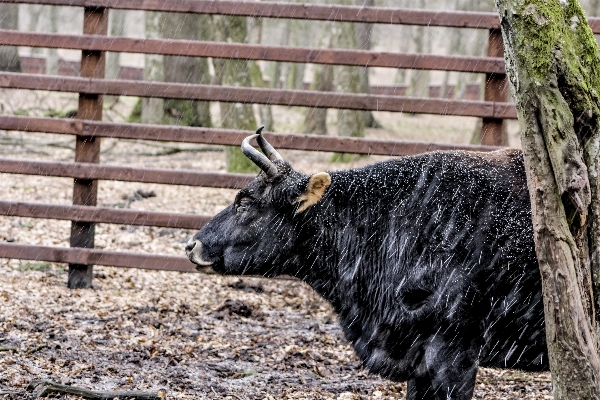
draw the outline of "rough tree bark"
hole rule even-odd
[[[111,37],[121,37],[125,36],[125,19],[127,14],[126,10],[113,9],[109,14],[110,34]],[[107,56],[106,75],[107,79],[119,79],[120,61],[121,52],[108,52]]]
[[[0,46],[0,71],[20,72],[21,68],[20,59],[18,53],[18,47],[10,46]],[[18,29],[19,11],[19,4],[0,4],[0,29],[9,29],[14,30]]]
[[[319,108],[314,107],[307,108],[303,125],[303,132],[324,135],[328,135],[327,124],[327,116],[328,110],[325,108]],[[334,91],[334,70],[333,65],[326,65],[322,64],[314,66],[314,71],[311,83],[310,90],[323,91]],[[320,43],[323,48],[332,48],[332,23],[326,23],[320,38]]]
[[[311,28],[311,21],[305,20],[290,20],[286,21],[291,25],[291,35],[290,39],[293,46],[304,47],[310,46],[311,36],[306,34]],[[303,87],[306,64],[302,63],[290,63],[288,66],[286,79],[287,81],[286,87],[289,89],[301,90]]]
[[[39,23],[40,17],[45,7],[46,6],[40,5],[35,5],[31,4],[26,6],[28,7],[26,8],[29,19],[27,26],[27,31],[32,32],[37,32]],[[30,50],[32,54],[38,54],[42,53],[43,48],[34,47]]]
[[[327,108],[307,108],[303,125],[304,126],[303,131],[306,133],[311,133],[323,135],[327,135]],[[334,75],[334,70],[332,65],[320,65],[315,67],[315,71],[313,79],[311,83],[311,90],[322,91],[334,91],[333,79]]]
[[[234,60],[212,59],[215,67],[215,75],[222,85],[247,87],[251,87],[251,67],[249,62],[244,60]],[[255,130],[257,126],[255,115],[251,104],[227,103],[220,103],[222,127],[243,130]],[[221,16],[216,19],[216,28],[217,40],[225,42],[235,42],[248,43],[247,17],[233,17]],[[230,172],[258,172],[258,167],[245,156],[238,147],[227,147],[225,152],[227,169]]]
[[[47,53],[46,72],[49,75],[58,75],[58,64],[59,58],[57,49],[49,48]],[[61,7],[57,6],[49,6],[49,31],[52,33],[58,33],[59,18],[61,9]]]
[[[364,137],[365,131],[365,115],[363,111],[339,109],[337,113],[338,117],[338,136]],[[360,68],[349,66],[334,66],[334,81],[336,92],[345,93],[361,93],[361,83]],[[334,48],[345,49],[354,49],[358,48],[357,37],[354,23],[338,23],[333,25],[332,43]],[[347,153],[335,153],[332,157],[332,162],[346,162],[355,158],[355,156]],[[352,5],[352,0],[340,0],[338,4]]]
[[[356,23],[354,26],[358,48],[362,50],[371,50],[373,31],[373,24],[369,23]],[[359,70],[361,93],[370,94],[369,67],[360,67]],[[371,111],[364,111],[365,127],[372,128],[380,128],[382,127],[376,119]],[[375,7],[375,0],[354,0],[355,6],[371,7]]]
[[[598,317],[600,285],[600,181],[599,177],[600,121],[600,60],[596,43],[577,0],[495,0],[501,18],[507,71],[519,113],[522,143],[531,202],[535,245],[541,271],[549,356],[555,399],[600,399],[600,360],[598,354]]]
[[[266,89],[267,85],[263,77],[263,72],[258,62],[256,61],[249,61],[251,82],[252,86]],[[265,131],[274,131],[274,122],[272,110],[272,106],[268,104],[264,105],[258,105],[260,120],[260,124],[265,126]],[[251,37],[250,43],[263,44],[263,30],[264,26],[262,18],[252,18],[252,34],[248,35]]]
[[[158,124],[162,123],[163,118],[164,100],[160,98],[142,98],[141,103],[141,123],[149,123]],[[164,81],[163,68],[164,57],[161,55],[149,54],[145,54],[144,71],[144,80],[151,81]],[[161,37],[161,16],[159,12],[145,12],[145,32],[146,38],[153,39]],[[132,113],[134,115],[135,109]]]
[[[419,70],[415,69],[410,71],[410,81],[408,90],[410,95],[414,97],[426,98],[429,97],[429,87],[431,74],[429,70]],[[414,46],[415,53],[422,54],[427,53],[431,53],[433,38],[431,29],[427,30],[427,27],[423,26],[413,26],[411,33],[412,39]],[[420,9],[425,9],[427,5],[425,0],[416,0],[413,8]]]
[[[210,18],[205,15],[200,15],[179,13],[163,13],[162,17],[163,21],[161,32],[161,36],[166,39],[205,40],[210,40]],[[209,84],[211,79],[209,72],[208,59],[199,57],[173,56],[164,56],[163,66],[164,70],[164,81],[169,82],[200,84]],[[212,127],[209,102],[175,99],[164,99],[164,123],[178,125]]]

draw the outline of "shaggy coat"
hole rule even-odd
[[[296,172],[284,161],[276,160],[277,174],[262,173],[236,196],[235,202],[215,217],[189,242],[188,253],[191,260],[201,265],[210,265],[218,272],[225,274],[293,275],[305,281],[334,306],[344,333],[367,369],[395,381],[408,381],[408,399],[471,399],[478,366],[519,369],[536,371],[548,369],[540,275],[534,247],[530,203],[521,151],[503,150],[490,153],[436,152],[390,160],[351,170],[316,174],[311,177]]]

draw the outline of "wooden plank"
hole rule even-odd
[[[301,4],[269,2],[251,2],[200,0],[171,0],[167,1],[159,0],[0,0],[1,3],[39,4],[81,7],[89,6],[94,7],[103,6],[109,8],[135,10],[176,12],[255,17],[261,18],[276,18],[346,22],[377,23],[395,25],[418,25],[436,27],[470,28],[477,29],[499,29],[500,25],[497,13],[491,12],[475,12],[432,10],[421,10],[375,7],[364,7],[333,5]],[[600,35],[600,18],[596,17],[587,18],[594,33]]]
[[[379,95],[351,94],[297,90],[285,90],[208,85],[116,80],[109,80],[48,76],[1,72],[0,77],[0,87],[6,88],[99,94],[185,99],[190,100],[267,104],[289,106],[399,112],[445,115],[498,118],[516,118],[516,110],[511,103],[495,103],[482,101],[418,98]],[[494,110],[503,106],[510,107],[503,116],[499,117]]]
[[[499,21],[496,13],[430,10],[422,10],[374,7],[283,3],[271,2],[191,0],[171,0],[167,1],[159,0],[0,0],[1,3],[15,3],[57,5],[83,7],[96,6],[121,9],[194,13],[222,15],[311,20],[392,24],[405,25],[418,25],[482,29],[499,28]]]
[[[78,265],[99,265],[156,270],[178,271],[183,272],[195,272],[195,266],[186,257],[148,254],[128,252],[109,251],[86,248],[72,248],[17,244],[0,242],[0,258],[24,259],[29,260],[66,263]]]
[[[508,136],[504,119],[500,118],[491,118],[487,117],[482,119],[481,140],[481,144],[488,145],[503,146],[508,145]],[[508,91],[508,81],[506,73],[490,73],[486,74],[484,97],[484,101],[499,102],[497,103],[506,102]],[[501,29],[493,29],[489,32],[487,55],[490,57],[504,57],[504,49]]]
[[[0,242],[0,258],[30,260],[63,263],[87,263],[106,266],[182,272],[198,272],[195,265],[184,256],[161,255],[120,251],[111,251],[95,249],[83,249],[19,244]],[[297,278],[287,275],[284,275],[269,279],[298,281]],[[209,267],[198,270],[203,274],[210,275],[217,274]],[[264,276],[247,275],[247,277],[266,279]]]
[[[424,54],[405,54],[370,51],[273,46],[201,41],[149,39],[138,39],[92,35],[75,35],[34,33],[5,30],[0,30],[0,44],[5,45],[83,50],[92,51],[103,51],[205,57],[250,60],[259,60],[304,63],[397,68],[434,70],[481,73],[504,73],[504,58],[498,57],[444,56]]]
[[[56,205],[24,202],[0,201],[0,215],[35,218],[65,220],[126,225],[149,226],[183,229],[199,229],[207,223],[213,216],[199,215],[178,213],[152,212],[137,210],[87,206]]]
[[[105,165],[100,165],[93,163],[84,163],[36,161],[20,159],[0,158],[0,172],[4,173],[74,178],[85,180],[110,180],[177,185],[237,189],[241,189],[251,182],[254,175],[221,173],[214,173],[178,170],[139,168]]]
[[[91,35],[106,35],[108,28],[108,9],[101,7],[84,7],[84,14],[83,33]],[[102,120],[103,104],[103,95],[99,93],[79,92],[78,118],[88,120]],[[81,57],[81,66],[80,70],[83,77],[96,78],[104,78],[106,59],[104,51],[96,50],[83,50]],[[99,163],[101,139],[90,136],[76,136],[75,151],[75,162]],[[83,221],[73,221],[71,226],[70,247],[94,248],[95,226],[93,222]],[[95,206],[97,202],[98,182],[94,180],[82,179],[74,179],[73,204],[78,205]],[[75,289],[92,287],[93,273],[93,265],[75,264],[69,264],[68,287]]]
[[[0,116],[0,129],[77,135],[86,135],[124,139],[146,140],[203,144],[239,146],[242,140],[254,132],[229,129],[206,128],[101,122],[17,116]],[[373,155],[400,156],[417,154],[430,151],[443,150],[492,151],[501,148],[496,146],[467,145],[403,141],[311,135],[280,133],[272,133],[266,132],[265,137],[278,149],[337,152],[342,151],[350,153]]]

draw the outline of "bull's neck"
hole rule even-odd
[[[333,172],[332,177],[332,183],[323,199],[306,212],[305,219],[302,224],[303,230],[300,240],[299,250],[295,258],[290,256],[288,272],[304,281],[323,297],[332,304],[336,312],[340,312],[340,304],[344,295],[341,291],[340,284],[340,275],[344,269],[349,257],[355,256],[361,251],[360,244],[355,242],[357,227],[356,222],[351,219],[347,209],[355,207],[345,195],[344,181],[336,180],[338,173]]]

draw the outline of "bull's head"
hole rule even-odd
[[[187,243],[186,252],[191,261],[201,267],[212,267],[215,271],[225,274],[258,274],[268,276],[273,276],[283,273],[288,273],[286,266],[302,264],[302,245],[308,234],[306,220],[321,201],[331,182],[329,173],[322,172],[309,176],[296,172],[264,138],[261,134],[262,126],[254,134],[244,139],[241,146],[243,153],[261,169],[259,175],[245,188],[238,193],[233,203],[217,215]],[[249,144],[255,138],[264,155]]]

